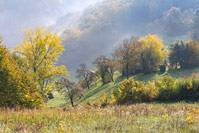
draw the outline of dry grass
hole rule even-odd
[[[110,106],[105,108],[86,106],[79,106],[75,108],[45,108],[37,110],[22,110],[18,111],[7,109],[2,109],[0,112],[0,132],[133,132],[177,132],[175,133],[184,132],[199,132],[199,108],[198,104],[175,103],[177,104],[139,104],[127,106]]]

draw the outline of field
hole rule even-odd
[[[179,103],[171,104],[164,104],[154,103],[152,104],[138,104],[127,106],[110,106],[105,108],[86,106],[79,106],[75,108],[45,108],[37,110],[22,110],[18,111],[12,110],[0,110],[0,132],[6,133],[7,132],[71,132],[133,132],[174,132],[179,133],[198,132],[199,126],[199,108],[198,104]]]
[[[70,107],[70,102],[62,95],[61,95],[56,91],[54,91],[54,99],[50,100],[47,105],[39,109],[28,110],[8,109],[0,109],[0,132],[4,133],[17,132],[65,132],[63,133],[75,132],[79,133],[80,132],[136,132],[140,133],[144,132],[173,132],[180,133],[199,132],[199,104],[191,102],[192,103],[180,102],[167,102],[161,103],[157,102],[149,103],[144,103],[129,105],[118,106],[116,105],[109,105],[103,108],[97,103],[102,101],[102,95],[105,91],[110,101],[110,96],[111,90],[117,89],[119,85],[123,79],[121,77],[119,73],[116,73],[114,78],[116,82],[102,86],[101,81],[99,80],[95,82],[92,86],[90,90],[86,90],[84,97],[75,102],[77,106],[74,108]],[[143,75],[141,74],[132,76],[134,79],[146,82],[147,80],[153,81],[154,79],[158,79],[162,76],[168,74],[175,78],[179,78],[190,77],[193,73],[197,74],[199,70],[195,68],[190,70],[186,69],[172,71],[168,71],[163,74],[159,73],[147,75]]]

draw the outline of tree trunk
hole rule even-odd
[[[86,79],[87,88],[90,89],[90,86],[88,81]]]
[[[129,78],[129,74],[128,63],[126,65],[126,74],[128,80]]]
[[[113,73],[115,72],[108,72],[111,78],[111,81],[114,82],[113,76],[114,74]]]
[[[70,99],[72,107],[74,107],[73,98],[71,96]]]
[[[102,80],[103,84],[104,86],[105,84],[105,75],[101,75]]]

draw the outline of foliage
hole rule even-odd
[[[115,96],[116,96],[117,103],[121,104],[128,103],[142,102],[155,101],[175,101],[188,100],[197,101],[199,96],[199,80],[197,79],[191,79],[193,80],[187,79],[188,80],[183,79],[179,79],[177,80],[168,75],[164,76],[159,80],[154,80],[154,84],[148,80],[148,84],[145,85],[143,82],[133,80],[133,79],[126,80],[122,81],[117,93]]]
[[[22,41],[22,45],[18,46],[15,51],[15,53],[19,54],[22,58],[23,60],[26,64],[26,71],[31,73],[34,79],[34,81],[40,89],[40,93],[41,93],[45,100],[47,100],[47,95],[49,92],[53,87],[57,77],[61,75],[68,75],[68,73],[65,67],[66,66],[58,66],[56,65],[58,60],[59,55],[64,51],[64,46],[61,45],[61,41],[59,36],[48,31],[41,27],[37,27],[39,28],[31,28],[26,30],[25,33],[25,39]]]
[[[120,103],[125,103],[132,102],[130,103],[141,102],[146,102],[154,100],[158,95],[158,88],[157,88],[150,82],[149,81],[147,87],[143,82],[135,81],[135,80],[131,78],[131,79],[127,80],[129,79],[124,80],[121,85],[118,89],[117,102]]]
[[[199,51],[198,53],[199,49],[199,42],[195,41],[190,41],[187,43],[186,43],[182,41],[181,42],[177,41],[175,44],[171,45],[171,49],[170,49],[171,51],[169,55],[169,60],[172,67],[174,67],[178,68],[179,65],[182,68],[190,68],[199,66]]]
[[[181,95],[178,93],[178,89],[176,87],[176,80],[170,76],[166,76],[162,77],[159,81],[155,80],[155,84],[159,89],[159,94],[158,99],[163,101],[172,100],[178,100],[178,95]]]
[[[177,85],[179,92],[179,100],[185,100],[183,99],[190,100],[194,101],[199,100],[199,80],[194,78],[190,80],[180,79],[182,80],[178,81]]]
[[[141,65],[145,74],[154,72],[159,70],[159,66],[160,67],[166,59],[168,51],[166,46],[165,48],[161,40],[159,40],[157,35],[153,35],[149,34],[148,36],[143,37],[139,40],[142,44],[141,57]]]
[[[127,80],[128,79],[130,74],[132,74],[136,72],[136,68],[139,67],[139,55],[141,44],[139,43],[137,38],[133,37],[132,37],[128,39],[124,39],[122,44],[117,48],[116,49],[113,55],[117,63],[116,64],[117,69],[123,74],[121,75],[126,75]]]
[[[157,35],[153,35],[149,34],[148,36],[143,37],[138,41],[136,38],[132,37],[129,39],[124,39],[124,40],[121,46],[116,49],[114,53],[114,57],[116,61],[117,69],[123,74],[121,75],[126,75],[126,76],[128,80],[129,74],[132,74],[144,72],[145,74],[152,73],[158,71],[163,64],[166,59],[168,51],[166,46],[165,48],[161,40],[159,40]]]
[[[18,63],[18,62],[7,49],[6,47],[0,44],[0,106],[7,107],[18,107],[16,106],[23,107],[28,107],[30,108],[35,107],[39,107],[43,102],[41,95],[38,92],[37,87],[30,73],[23,70]]]

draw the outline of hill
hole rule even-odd
[[[80,14],[78,14],[79,18],[72,19],[71,15],[60,18],[58,26],[66,24],[70,20],[75,22],[67,28],[63,25],[62,41],[65,46],[66,50],[62,56],[60,60],[60,64],[66,65],[72,77],[74,77],[75,70],[80,63],[84,63],[89,64],[90,68],[92,68],[91,62],[98,56],[102,54],[105,55],[110,55],[113,50],[115,46],[119,45],[119,44],[123,38],[129,36],[133,35],[138,36],[143,36],[150,33],[153,34],[158,34],[163,41],[165,45],[169,45],[177,39],[181,39],[185,40],[189,39],[187,33],[192,30],[192,22],[194,17],[195,11],[199,5],[198,0],[185,0],[181,1],[177,0],[149,0],[106,0],[93,6],[89,7]]]
[[[90,90],[86,90],[85,96],[83,98],[76,102],[78,104],[85,103],[89,101],[97,101],[102,99],[103,92],[106,92],[109,99],[111,98],[111,90],[119,89],[118,88],[119,86],[124,79],[121,77],[120,73],[116,72],[114,77],[115,81],[114,83],[112,82],[102,86],[102,82],[99,80],[93,83]],[[165,75],[169,75],[173,77],[174,78],[187,78],[192,76],[192,74],[198,74],[199,72],[199,68],[195,68],[191,69],[184,69],[174,70],[170,70],[164,73],[157,73],[145,75],[144,74],[132,75],[133,76],[130,76],[136,80],[145,82],[149,81],[153,81],[155,79],[159,79],[163,76]],[[54,91],[53,93],[55,97],[55,98],[49,101],[48,104],[49,106],[54,107],[58,107],[66,105],[70,105],[70,101],[64,98],[64,96],[59,94],[57,91]]]

